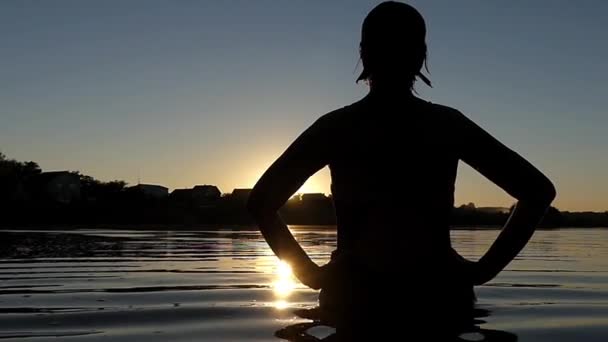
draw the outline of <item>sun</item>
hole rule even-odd
[[[329,193],[330,183],[330,174],[328,168],[324,168],[311,177],[298,189],[297,193],[325,193],[325,194]]]
[[[295,193],[321,193],[328,194],[330,191],[331,178],[329,168],[325,167],[310,177]],[[258,168],[250,168],[245,175],[244,173],[242,178],[243,182],[239,182],[235,185],[238,187],[252,188],[264,173],[267,167],[262,167]]]

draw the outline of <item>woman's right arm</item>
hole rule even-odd
[[[497,239],[475,265],[474,269],[473,280],[477,286],[491,280],[509,264],[525,246],[531,237],[556,195],[555,187],[547,177],[521,156],[504,145],[476,124],[458,112],[457,117],[459,156],[462,160],[516,199],[517,203]]]

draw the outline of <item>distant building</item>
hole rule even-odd
[[[234,201],[243,202],[247,202],[252,191],[252,189],[247,189],[242,188],[238,189],[234,189],[230,197],[231,200]]]
[[[217,200],[221,197],[221,193],[217,186],[209,185],[198,185],[193,188],[193,196],[194,200],[198,202],[205,203],[212,202]]]
[[[305,203],[308,202],[313,202],[326,201],[329,199],[325,194],[321,193],[306,193],[301,195],[301,201]]]
[[[190,202],[192,198],[192,189],[174,189],[169,196],[169,197],[171,201],[176,203],[185,204]]]
[[[55,171],[53,172],[44,172],[37,175],[34,178],[31,185],[32,192],[35,198],[42,200],[49,200],[55,202],[67,204],[80,199],[80,191],[81,189],[80,178],[77,174],[67,171]]]
[[[212,204],[216,202],[220,199],[221,195],[220,190],[216,186],[210,185],[198,185],[190,189],[177,189],[172,192],[170,196],[171,201],[178,204],[185,205],[202,206]]]
[[[169,192],[167,187],[162,186],[158,185],[144,184],[139,184],[129,188],[140,192],[147,197],[157,199],[162,199],[168,197]]]

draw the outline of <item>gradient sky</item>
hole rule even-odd
[[[361,21],[377,1],[250,1],[118,1],[23,1],[0,1],[0,150],[14,159],[38,161],[44,170],[77,170],[103,180],[123,179],[131,183],[156,183],[176,188],[208,183],[218,185],[224,193],[236,187],[251,187],[263,171],[303,129],[324,113],[360,99],[367,92],[366,84],[354,84],[360,68],[357,56]],[[608,210],[608,141],[605,99],[608,92],[607,1],[439,1],[411,1],[427,19],[430,74],[434,89],[418,86],[421,97],[458,108],[548,174],[558,188],[557,208],[568,210]],[[509,205],[514,201],[464,165],[459,173],[456,203],[473,201],[479,205]],[[302,190],[329,192],[329,174],[325,169],[305,185]]]

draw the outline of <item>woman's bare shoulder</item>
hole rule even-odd
[[[364,106],[361,100],[353,103],[334,109],[326,113],[319,116],[316,121],[314,125],[325,128],[335,128],[340,127],[346,123],[349,120],[353,118],[359,114],[364,112]]]
[[[422,100],[428,108],[428,111],[434,122],[441,124],[446,126],[453,130],[464,126],[468,126],[472,121],[461,111],[453,107],[447,105],[430,102],[431,101]]]

